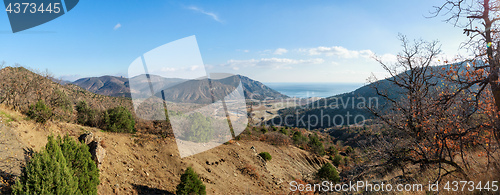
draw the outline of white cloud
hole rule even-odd
[[[388,54],[384,54],[378,57],[383,61],[381,62],[388,63],[393,63],[397,62],[397,56],[393,54],[387,53]]]
[[[220,65],[222,66],[228,66],[233,68],[231,69],[237,70],[241,67],[257,67],[262,68],[283,69],[291,69],[291,65],[301,65],[320,64],[324,62],[324,60],[320,58],[310,59],[305,60],[301,59],[297,60],[298,59],[278,58],[261,58],[261,59],[239,60],[232,60],[234,59],[228,60],[229,61],[225,64]]]
[[[217,14],[216,14],[212,12],[208,12],[198,7],[194,6],[190,6],[189,8],[188,6],[188,9],[199,12],[200,13],[204,14],[211,17],[216,21],[220,23],[222,23],[222,19],[221,21],[220,19]]]
[[[121,28],[122,25],[119,23],[117,23],[114,27],[113,29],[116,30],[120,28]]]
[[[192,66],[190,68],[191,72],[192,71],[196,70],[200,68],[200,66],[196,65]]]
[[[165,67],[161,68],[161,71],[166,72],[174,72],[178,70],[179,69],[168,67]]]
[[[306,49],[301,49],[298,51],[306,52],[310,55],[316,55],[335,56],[341,58],[361,58],[359,57],[365,58],[369,58],[373,56],[374,54],[375,53],[370,50],[349,50],[341,46],[326,47],[320,46],[321,47]]]
[[[274,53],[276,55],[280,55],[284,54],[288,52],[288,50],[283,48],[279,48],[275,50]]]

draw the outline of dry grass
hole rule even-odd
[[[423,191],[409,191],[385,193],[374,193],[377,194],[406,194],[408,195],[436,193],[434,192],[429,192],[428,187],[429,183],[433,183],[439,174],[443,174],[444,173],[439,173],[437,167],[431,167],[421,173],[420,166],[407,167],[406,175],[413,181],[404,181],[396,182],[397,178],[402,175],[402,171],[398,170],[387,173],[382,177],[378,177],[374,175],[368,176],[367,181],[384,181],[385,184],[390,184],[394,186],[400,184],[423,184]],[[488,166],[487,157],[484,156],[478,157],[479,152],[472,152],[468,157],[468,163],[470,166],[466,171],[469,177],[468,182],[473,181],[475,188],[480,181],[483,187],[487,181],[489,183],[490,189],[492,181],[500,181],[500,167],[492,163]],[[449,195],[456,194],[500,194],[500,183],[497,183],[499,190],[495,192],[491,191],[478,190],[470,191],[466,188],[470,186],[466,184],[462,192],[462,184],[458,183],[459,187],[458,191],[454,191],[450,188],[453,188],[452,182],[468,181],[458,174],[452,174],[442,178],[439,182],[439,194]],[[443,189],[448,182],[449,184],[450,190]],[[498,155],[494,156],[498,159]]]
[[[256,169],[256,167],[252,165],[247,163],[244,167],[239,170],[244,174],[249,176],[256,180],[260,179],[260,175]]]
[[[270,144],[280,146],[289,145],[290,143],[291,142],[289,137],[278,132],[271,132],[264,134],[262,134],[259,140]]]

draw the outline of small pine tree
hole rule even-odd
[[[108,109],[104,114],[104,120],[108,120],[104,122],[103,122],[105,127],[104,128],[109,131],[116,132],[135,133],[135,121],[130,111],[123,107],[114,107],[116,108]]]
[[[91,155],[89,151],[89,147],[85,144],[78,142],[66,135],[63,139],[61,145],[61,149],[66,159],[68,164],[74,171],[74,173],[78,181],[78,187],[79,193],[84,194],[97,194],[97,187],[99,184],[99,171],[95,163],[92,159]]]
[[[288,135],[288,130],[283,127],[278,131],[281,133],[285,135]]]
[[[299,145],[303,143],[306,143],[307,141],[307,137],[303,136],[301,132],[299,131],[295,131],[292,136],[292,141],[293,139],[294,144],[298,144]]]
[[[310,135],[309,136],[309,145],[314,153],[315,153],[322,156],[325,152],[323,144],[319,139],[317,135],[316,134],[312,134]]]
[[[189,121],[191,121],[192,122],[188,131],[186,131],[184,136],[190,141],[202,143],[210,141],[214,136],[214,130],[212,126],[212,120],[210,117],[206,117],[202,114],[198,112],[195,112],[189,116]]]
[[[262,152],[258,154],[264,159],[264,160],[269,161],[273,158],[272,157],[268,152]]]
[[[341,163],[342,165],[342,156],[338,154],[334,155],[334,156],[332,160],[332,162],[337,168]]]
[[[328,163],[327,163],[320,168],[317,173],[317,177],[320,179],[331,181],[335,183],[337,183],[341,180],[340,179],[339,175],[336,169],[332,164]]]
[[[99,173],[94,161],[92,159],[87,145],[76,142],[67,135],[63,139],[58,136],[57,140],[49,136],[47,145],[44,150],[34,155],[23,170],[20,178],[13,187],[13,194],[97,194],[97,186],[99,183]]]
[[[75,194],[78,189],[78,183],[73,171],[68,165],[66,160],[62,152],[59,144],[53,137],[49,137],[48,142],[44,150],[34,155],[23,169],[20,179],[15,184],[13,188],[13,194]]]
[[[328,152],[332,155],[337,155],[338,153],[338,149],[334,146],[330,146],[328,150]]]
[[[177,185],[177,189],[176,194],[202,194],[202,195],[206,194],[206,188],[202,181],[198,178],[198,176],[191,167],[188,167],[185,172],[185,173],[181,175],[181,181],[179,185]]]
[[[39,123],[46,123],[52,116],[53,115],[52,110],[51,108],[47,106],[43,100],[39,100],[36,104],[32,105],[29,106],[29,110],[27,114],[28,117],[34,120]]]

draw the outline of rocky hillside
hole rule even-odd
[[[149,83],[141,77],[135,77],[131,79],[140,84],[135,87],[135,91],[130,89],[129,79],[121,77],[109,76],[104,76],[100,77],[96,77],[82,78],[72,83],[92,92],[98,94],[119,97],[131,97],[130,93],[139,93],[144,90],[149,90]],[[282,94],[268,87],[262,83],[241,75],[235,75],[224,79],[219,79],[220,83],[227,84],[239,80],[241,81],[247,99],[253,99],[262,100],[267,98],[271,98],[275,99],[280,98],[287,98],[288,96]],[[186,80],[175,78],[165,78],[153,75],[151,75],[151,83],[154,87],[163,89],[170,88],[174,90],[174,92],[170,93],[172,97],[188,97],[192,99],[192,97],[201,97],[205,96],[198,89],[199,87],[197,82],[186,82]],[[181,86],[177,86],[175,85],[181,84]]]
[[[180,180],[180,176],[188,167],[192,167],[198,173],[206,187],[209,194],[241,194],[245,193],[256,194],[279,194],[288,193],[289,183],[296,179],[309,179],[328,160],[287,143],[279,146],[275,143],[259,141],[261,131],[248,129],[246,134],[253,137],[230,142],[199,154],[180,159],[175,139],[170,134],[162,135],[154,133],[154,128],[169,129],[158,121],[150,122],[137,120],[135,127],[138,132],[134,134],[107,132],[100,129],[76,124],[76,103],[84,99],[93,109],[102,110],[120,106],[131,107],[130,99],[95,94],[73,84],[62,85],[22,67],[13,68],[9,67],[0,70],[0,118],[0,147],[2,151],[0,155],[0,193],[8,193],[9,187],[19,175],[21,168],[34,152],[40,151],[45,145],[49,135],[68,135],[76,139],[89,132],[98,137],[99,149],[103,148],[98,158],[101,184],[97,187],[99,194],[172,194]],[[24,113],[41,98],[54,110],[54,116],[44,124],[29,119]],[[268,152],[272,155],[272,161],[264,161],[257,153]]]
[[[0,167],[1,171],[0,187],[17,177],[24,162],[24,158],[31,151],[38,151],[46,145],[48,135],[63,135],[68,134],[75,139],[87,132],[91,132],[100,138],[102,147],[107,151],[100,167],[100,184],[98,188],[99,194],[170,194],[175,192],[175,187],[180,181],[180,176],[187,167],[193,167],[207,187],[207,194],[278,194],[289,193],[289,183],[295,179],[310,178],[327,160],[291,145],[283,146],[275,146],[259,141],[242,140],[229,143],[196,155],[184,158],[179,157],[175,140],[171,138],[159,138],[153,135],[137,133],[136,135],[104,132],[99,129],[61,122],[50,122],[42,127],[31,120],[25,120],[25,116],[19,113],[0,106],[0,127],[2,131],[0,139],[0,146],[3,150],[0,156]],[[272,154],[272,160],[266,162],[257,154],[264,151]]]
[[[119,97],[127,96],[130,91],[126,84],[129,80],[127,78],[111,76],[103,76],[99,77],[95,77],[83,78],[77,80],[72,83],[77,85],[91,92],[103,95]]]

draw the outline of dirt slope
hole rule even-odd
[[[187,167],[193,167],[207,186],[207,192],[211,194],[246,193],[258,194],[279,193],[286,193],[289,187],[288,183],[295,178],[302,178],[309,175],[319,169],[321,165],[325,163],[324,159],[315,157],[304,151],[292,146],[286,147],[277,147],[257,141],[244,141],[220,146],[214,149],[192,156],[180,159],[174,139],[158,139],[148,135],[141,135],[134,137],[128,135],[97,132],[105,141],[107,156],[102,168],[101,179],[102,183],[99,188],[100,194],[108,194],[113,192],[150,193],[156,189],[161,190],[165,193],[170,192],[175,192],[175,187],[180,181],[180,176]],[[268,162],[263,161],[257,154],[263,151],[268,151],[274,159]],[[244,173],[244,167],[254,167],[258,178]],[[255,147],[255,152],[250,147]]]
[[[17,165],[1,159],[24,159],[24,150],[39,150],[45,145],[47,136],[52,134],[57,135],[68,134],[76,139],[80,134],[90,131],[102,138],[107,154],[101,169],[100,179],[101,183],[98,189],[99,194],[166,194],[175,193],[175,187],[180,181],[180,176],[187,167],[193,167],[206,185],[208,194],[241,194],[245,193],[258,194],[281,194],[288,193],[288,183],[294,179],[308,177],[327,161],[293,146],[284,146],[278,147],[257,141],[240,141],[218,147],[199,154],[181,159],[178,154],[175,140],[170,138],[162,139],[152,135],[139,133],[135,135],[104,132],[98,129],[68,123],[52,122],[46,125],[40,125],[28,120],[22,114],[0,107],[0,147],[9,147],[2,151],[0,158],[0,170],[7,172],[4,167],[9,166],[10,174],[18,175],[22,160],[17,160]],[[272,156],[272,160],[268,162],[263,161],[257,154],[264,151],[269,152]],[[252,168],[251,175],[246,171]]]

